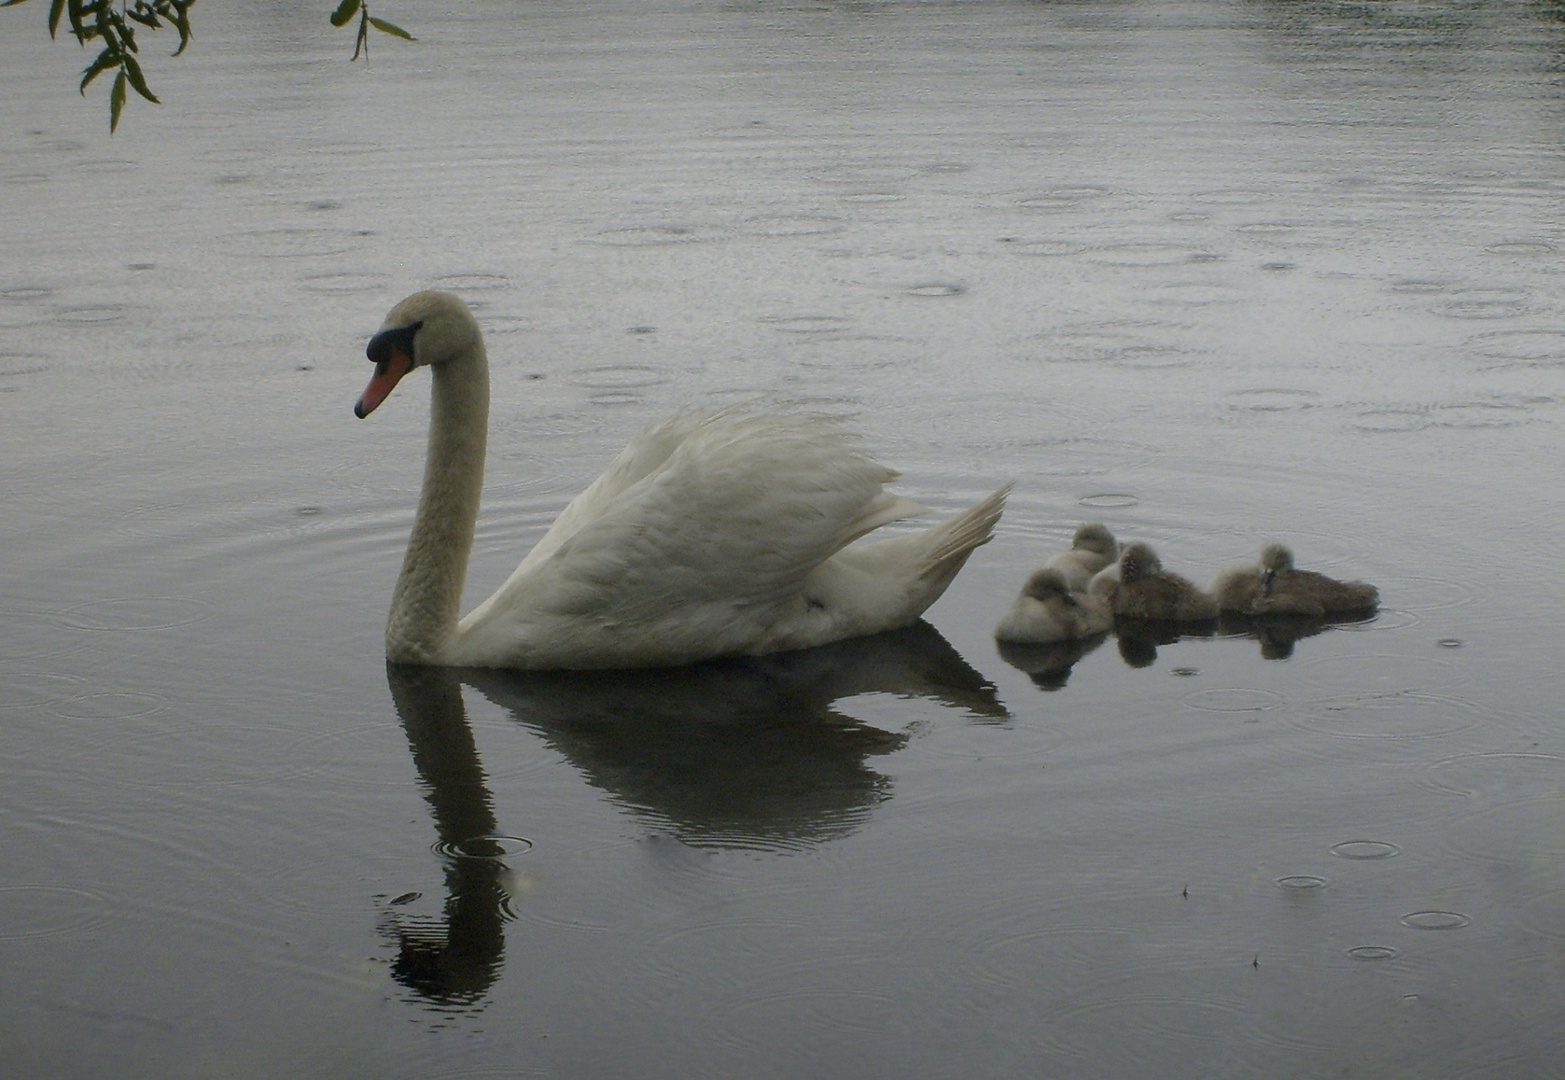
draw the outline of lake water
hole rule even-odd
[[[39,4],[0,15],[0,542],[0,1069],[9,1077],[1536,1077],[1565,1070],[1565,725],[1560,722],[1560,542],[1565,521],[1565,17],[1544,2],[478,3],[375,8],[422,40],[376,39],[366,66],[316,3],[200,6],[188,56],[142,46],[160,108],[133,100],[111,140],[103,87],[75,94],[82,49],[45,42]],[[396,299],[430,285],[461,292],[481,314],[495,371],[490,464],[468,599],[483,598],[635,429],[688,404],[792,399],[851,416],[907,494],[945,513],[1016,481],[1000,531],[914,631],[802,655],[622,679],[389,670],[382,627],[420,479],[429,381],[413,377],[368,421],[349,412],[370,371],[362,349]],[[1080,655],[1000,652],[989,634],[1028,572],[1090,518],[1157,547],[1168,566],[1200,581],[1279,538],[1308,566],[1379,585],[1383,609],[1367,623],[1153,641],[1127,635]]]

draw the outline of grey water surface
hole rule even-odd
[[[133,100],[110,140],[103,86],[75,94],[83,50],[46,40],[37,4],[0,15],[0,1075],[25,1078],[454,1077],[1533,1077],[1565,1075],[1565,751],[1560,546],[1565,517],[1565,8],[1539,2],[585,2],[375,6],[421,40],[378,38],[358,65],[321,4],[241,3],[196,8],[196,42],[175,62],[142,45],[161,108]],[[381,631],[420,479],[429,382],[412,377],[366,422],[349,412],[370,372],[362,348],[396,299],[432,285],[460,292],[480,313],[495,370],[490,459],[468,602],[495,588],[551,519],[639,426],[690,404],[790,400],[850,417],[908,495],[946,513],[1014,480],[1007,517],[921,627],[806,654],[623,677],[387,669]],[[1364,622],[1223,629],[1175,640],[1127,632],[1083,651],[999,650],[989,634],[1029,570],[1090,518],[1156,546],[1170,567],[1201,582],[1278,538],[1307,566],[1379,585],[1383,608]]]

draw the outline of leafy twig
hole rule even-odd
[[[342,0],[330,18],[332,25],[339,27],[345,26],[357,13],[360,17],[357,31],[355,51],[351,59],[355,61],[362,55],[368,60],[368,30],[372,27],[384,33],[408,41],[416,41],[414,37],[401,27],[370,15],[367,0]]]
[[[109,102],[111,134],[116,131],[127,96],[127,87],[151,103],[161,103],[151,91],[136,57],[139,52],[133,23],[154,31],[171,24],[178,33],[179,43],[172,56],[180,56],[193,38],[188,13],[197,0],[49,0],[48,27],[51,40],[57,36],[62,17],[68,21],[70,34],[84,47],[90,42],[100,42],[101,50],[83,71],[79,89],[84,97],[87,86],[104,72],[115,71]],[[359,20],[354,58],[368,54],[368,31],[370,27],[394,37],[413,42],[413,36],[395,24],[370,16],[366,0],[342,0],[329,19],[334,26],[344,27],[357,13]],[[16,6],[27,0],[0,0],[0,7]]]

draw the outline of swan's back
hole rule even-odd
[[[461,621],[452,652],[457,661],[486,666],[616,667],[682,663],[713,656],[797,648],[909,624],[940,594],[949,578],[927,599],[916,588],[918,551],[902,551],[915,536],[841,552],[849,543],[888,522],[922,512],[924,507],[884,490],[897,474],[863,453],[854,437],[828,418],[807,414],[727,410],[711,415],[684,414],[639,433],[597,480],[572,502],[500,590]],[[988,538],[1000,509],[995,501],[992,515],[960,557]]]

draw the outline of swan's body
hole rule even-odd
[[[1101,523],[1089,522],[1081,525],[1074,534],[1072,549],[1052,556],[1043,563],[1043,568],[1059,570],[1065,577],[1071,591],[1086,591],[1092,577],[1116,561],[1119,554],[1119,547],[1112,533]]]
[[[1163,570],[1159,558],[1148,544],[1137,542],[1126,546],[1121,555],[1119,565],[1120,579],[1112,601],[1114,614],[1119,618],[1182,622],[1214,620],[1218,615],[1218,605],[1212,598],[1182,576]]]
[[[835,422],[809,415],[728,410],[708,415],[684,414],[642,431],[565,510],[502,586],[465,617],[457,618],[477,516],[487,436],[488,372],[481,332],[466,305],[450,294],[424,291],[398,303],[366,351],[379,366],[355,412],[366,416],[414,366],[431,366],[433,379],[428,455],[419,507],[387,623],[387,657],[398,662],[526,669],[664,667],[716,657],[799,649],[912,624],[941,595],[975,548],[991,539],[1007,489],[922,532],[872,544],[847,545],[884,524],[924,510],[884,489],[897,474],[873,462]]]
[[[998,641],[1038,645],[1085,638],[1107,631],[1113,624],[1113,614],[1109,602],[1105,597],[1071,589],[1066,575],[1059,569],[1046,566],[1031,574],[1020,595],[997,625],[995,635]]]
[[[1222,610],[1254,615],[1268,614],[1318,616],[1371,611],[1378,603],[1378,589],[1361,581],[1343,582],[1315,572],[1295,569],[1291,549],[1273,542],[1263,547],[1258,564],[1228,568],[1213,581],[1213,592]]]

